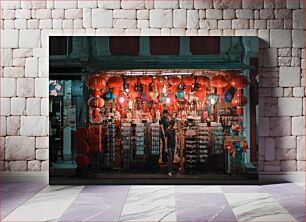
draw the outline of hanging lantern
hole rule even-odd
[[[240,91],[244,88],[248,87],[249,86],[249,82],[247,76],[243,75],[235,75],[237,76],[233,76],[230,81],[230,85],[233,87],[238,89],[238,91]]]
[[[137,98],[138,94],[138,92],[134,91],[133,91],[129,93],[129,97],[133,100],[135,100]]]
[[[166,79],[162,78],[164,77],[158,76],[154,78],[153,83],[157,86],[157,90],[155,91],[162,92],[163,87],[166,82],[167,82]]]
[[[216,87],[217,89],[217,95],[219,95],[219,103],[223,102],[222,101],[223,88],[222,90],[222,88],[226,86],[227,85],[228,85],[227,81],[225,77],[221,75],[217,75],[219,76],[215,76],[212,80],[211,86]]]
[[[133,76],[129,77],[126,81],[126,82],[128,85],[129,93],[133,92],[134,90],[135,92],[134,87],[138,82],[138,78],[136,76]]]
[[[149,92],[149,86],[152,82],[153,78],[152,80],[152,76],[143,76],[141,77],[140,78],[140,83],[144,86],[144,90],[143,91],[147,93]]]
[[[93,154],[97,152],[98,150],[99,152],[99,145],[97,144],[91,144],[89,147],[89,153],[92,153]]]
[[[242,115],[243,113],[243,106],[245,106],[247,104],[248,100],[242,93],[238,91],[234,96],[232,100],[232,105],[237,108],[237,113],[238,115]]]
[[[77,151],[78,154],[85,154],[89,152],[89,147],[88,143],[84,140],[82,139],[78,139],[76,143],[75,142],[75,147]]]
[[[149,91],[149,94],[152,100],[154,100],[158,97],[159,93],[155,91],[151,91],[150,93]]]
[[[103,99],[101,97],[97,96],[95,97],[91,97],[88,101],[89,108],[90,107],[94,109],[94,117],[100,117],[100,108],[102,108],[103,107],[105,103]]]
[[[103,99],[105,99],[107,101],[111,100],[113,96],[111,91],[110,91],[108,92],[107,92],[102,95]]]
[[[186,92],[189,93],[192,91],[192,85],[194,84],[195,80],[193,76],[186,76],[182,79],[182,83],[186,86]]]
[[[214,93],[212,93],[208,95],[207,98],[209,101],[211,105],[215,105],[218,100],[218,95]]]
[[[87,140],[89,135],[88,129],[84,127],[80,127],[76,130],[75,137],[79,139]]]
[[[109,88],[112,88],[113,89],[112,94],[116,96],[120,95],[119,94],[120,89],[124,88],[123,87],[123,81],[121,77],[117,76],[113,76],[109,78],[108,83]]]
[[[181,83],[181,79],[177,76],[172,76],[169,78],[169,82],[171,85],[171,91],[172,93],[176,93],[178,85]]]
[[[82,155],[78,155],[76,158],[76,161],[78,168],[82,169],[86,169],[88,166],[90,162],[89,157],[85,154],[80,154]]]
[[[198,91],[194,93],[194,96],[198,98],[203,101],[204,100],[206,95],[205,95],[203,91]]]
[[[89,144],[92,145],[90,144],[95,144],[99,143],[99,139],[98,135],[94,134],[89,134],[88,141]]]
[[[98,74],[92,74],[94,75],[90,75],[87,81],[87,84],[88,88],[92,89],[93,90],[101,89],[105,88],[106,84],[106,81],[104,77]]]
[[[200,90],[198,90],[202,92],[203,93],[198,93],[198,96],[201,96],[197,98],[199,98],[203,100],[204,102],[206,98],[206,90],[208,86],[210,83],[210,79],[208,77],[204,76],[198,76],[197,78],[197,82],[200,86]]]

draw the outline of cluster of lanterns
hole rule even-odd
[[[217,102],[222,103],[222,98],[227,102],[231,102],[232,105],[237,108],[237,114],[243,114],[243,107],[247,104],[248,100],[243,94],[243,88],[246,88],[249,84],[247,77],[244,75],[237,75],[227,72],[220,72],[211,79],[206,76],[198,76],[186,75],[181,78],[178,76],[171,76],[167,77],[157,76],[155,77],[147,75],[136,77],[138,76],[129,76],[124,79],[120,76],[111,76],[103,74],[94,74],[89,77],[87,84],[88,87],[93,91],[92,96],[88,101],[88,105],[92,108],[94,117],[99,117],[100,109],[104,106],[105,102],[104,100],[113,100],[117,99],[120,104],[126,103],[127,98],[133,101],[138,98],[142,99],[143,95],[153,101],[158,101],[162,103],[166,102],[166,104],[175,103],[179,100],[183,99],[186,94],[188,101],[191,95],[204,102],[205,102],[207,98],[212,106]],[[232,87],[237,90],[233,98],[226,90],[224,93],[224,88],[228,87]],[[135,87],[142,85],[142,94],[139,93],[140,91],[139,87]],[[168,96],[166,98],[161,95],[163,94]],[[217,89],[217,93],[213,93],[215,89]],[[208,95],[207,92],[210,88],[210,92]],[[106,91],[107,87],[110,91]],[[127,90],[123,91],[124,87]],[[193,88],[196,89],[193,93]]]

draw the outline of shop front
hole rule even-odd
[[[258,115],[257,108],[257,38],[230,37],[218,38],[199,37],[195,39],[184,37],[170,38],[138,37],[111,38],[101,37],[92,38],[85,37],[65,39],[67,43],[71,42],[69,56],[55,57],[50,56],[50,157],[50,184],[80,183],[103,184],[160,184],[257,183],[257,136],[256,132]],[[63,73],[63,63],[75,66],[81,64],[79,71],[68,74]]]

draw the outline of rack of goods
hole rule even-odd
[[[212,122],[211,125],[211,129],[210,133],[211,137],[211,150],[212,160],[215,165],[216,165],[216,169],[223,170],[225,170],[224,151],[224,134],[222,125],[219,123]]]
[[[108,168],[113,168],[114,162],[115,153],[116,141],[116,127],[114,123],[109,123],[107,126],[107,136],[108,134],[107,143],[107,147],[106,160],[106,164]]]
[[[137,123],[135,127],[135,141],[136,139],[135,146],[136,144],[135,148],[136,160],[139,161],[144,161],[145,151],[145,142],[144,144],[145,136],[145,125],[142,123]]]
[[[122,126],[122,139],[121,143],[122,143],[123,168],[125,170],[129,170],[130,168],[130,164],[131,146],[131,124],[129,123],[123,123]]]
[[[196,170],[197,160],[197,137],[196,139],[197,131],[193,128],[186,130],[185,135],[185,173],[188,174],[194,174]]]
[[[207,171],[209,155],[209,138],[210,140],[209,132],[209,128],[207,127],[207,123],[198,123],[197,136],[197,164],[198,168],[202,173],[204,170]]]
[[[159,123],[152,123],[150,127],[151,127],[151,139],[152,143],[151,150],[151,155],[155,156],[159,156],[160,154],[160,130]]]

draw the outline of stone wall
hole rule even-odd
[[[259,145],[260,171],[301,171],[305,169],[305,116],[306,110],[305,89],[305,66],[304,33],[305,29],[304,18],[304,0],[153,0],[123,0],[61,1],[57,0],[39,1],[15,1],[1,1],[1,106],[0,169],[14,171],[44,171],[48,169],[48,35],[55,35],[197,35],[201,36],[210,35],[226,36],[231,35],[251,35],[260,37],[260,110]]]

